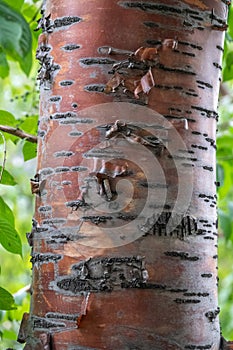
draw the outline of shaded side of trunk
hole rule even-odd
[[[93,349],[219,349],[220,343],[217,296],[217,227],[216,216],[215,139],[218,91],[221,72],[221,59],[227,7],[224,1],[134,1],[100,0],[70,1],[51,0],[46,2],[46,9],[40,24],[44,31],[40,39],[38,56],[41,61],[41,107],[38,169],[41,184],[35,217],[37,221],[33,230],[33,291],[26,350],[42,344],[56,350]],[[152,48],[149,54],[144,47]]]

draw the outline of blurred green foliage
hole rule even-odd
[[[32,218],[34,209],[34,201],[31,191],[29,179],[34,176],[36,165],[36,146],[7,133],[0,133],[0,176],[2,172],[0,191],[0,337],[1,349],[13,348],[17,350],[22,349],[22,345],[16,342],[18,332],[23,313],[29,311],[30,297],[29,288],[31,281],[30,247],[27,242],[25,233],[31,231]],[[0,124],[19,128],[36,136],[38,116],[38,90],[36,82],[36,75],[39,64],[34,60],[39,33],[34,31],[37,26],[37,21],[40,15],[41,0],[0,0]],[[2,168],[5,152],[6,154],[6,161],[3,173]]]
[[[228,28],[225,39],[223,61],[223,83],[220,96],[219,111],[219,118],[217,140],[217,179],[220,183],[218,190],[218,207],[219,229],[219,302],[221,308],[220,319],[223,336],[229,340],[233,340],[233,253],[233,165],[233,8],[232,4],[229,8]]]
[[[29,180],[35,175],[36,162],[35,158],[36,152],[35,146],[24,140],[20,140],[14,136],[4,133],[5,141],[0,134],[0,160],[4,159],[5,150],[7,153],[6,162],[0,187],[0,310],[0,338],[2,349],[10,347],[19,350],[23,348],[16,340],[19,326],[23,313],[29,310],[29,286],[31,281],[30,248],[27,243],[25,233],[31,231],[31,221],[34,209]],[[36,80],[36,74],[38,66],[34,59],[37,46],[38,32],[33,31],[37,25],[36,21],[39,16],[41,0],[0,0],[0,124],[17,127],[29,133],[36,135],[38,115],[38,94]],[[218,189],[219,229],[219,302],[221,309],[220,317],[223,335],[227,339],[233,339],[233,212],[233,78],[233,9],[231,5],[229,13],[229,26],[226,36],[223,60],[223,92],[220,97],[218,134],[217,143],[217,180],[221,185]],[[8,36],[3,35],[5,26],[8,28]]]

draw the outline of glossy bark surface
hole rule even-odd
[[[41,106],[39,131],[38,168],[41,184],[41,196],[37,198],[32,256],[33,266],[33,294],[26,348],[66,350],[85,349],[145,349],[165,350],[170,349],[220,349],[220,339],[217,296],[217,238],[215,160],[215,138],[218,94],[221,71],[221,60],[227,8],[225,1],[187,1],[166,0],[161,1],[73,0],[51,0],[46,2],[45,12],[40,24],[45,32],[41,35],[38,54],[42,67],[39,75],[41,80]],[[150,57],[139,58],[137,51],[140,47],[157,48],[159,52]],[[164,44],[166,39],[170,39],[168,47]]]

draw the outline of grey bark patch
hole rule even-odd
[[[88,92],[94,92],[103,93],[105,89],[105,85],[103,84],[92,84],[84,86],[84,90]]]
[[[54,20],[54,28],[59,28],[65,26],[69,26],[71,25],[82,21],[82,18],[77,16],[68,16],[66,17],[58,18]]]
[[[92,58],[83,58],[79,60],[80,64],[88,66],[95,65],[109,65],[117,63],[115,62],[117,61],[109,58],[94,57],[90,57]]]
[[[59,83],[61,87],[62,86],[69,86],[75,83],[74,82],[73,80],[65,80],[63,81],[62,81]]]
[[[179,258],[182,260],[195,261],[199,260],[199,257],[195,256],[189,256],[189,253],[185,252],[171,251],[168,251],[164,252],[165,255],[170,257]]]
[[[169,6],[162,4],[157,4],[145,2],[138,2],[140,1],[133,2],[125,1],[121,1],[117,3],[124,8],[141,10],[145,12],[160,12],[176,14],[181,14],[182,12],[182,10],[177,7]]]
[[[198,230],[197,225],[197,220],[190,216],[185,216],[181,214],[172,214],[172,212],[165,212],[165,211],[160,214],[155,214],[151,217],[147,219],[145,223],[139,228],[144,232],[144,236],[151,235],[166,237],[174,237],[182,239],[187,236],[193,235],[197,234]]]
[[[38,263],[45,263],[56,262],[62,259],[62,255],[58,254],[45,254],[33,253],[31,260],[31,261],[33,264]]]
[[[76,50],[80,48],[81,48],[81,46],[77,44],[68,44],[60,48],[63,49],[65,51],[71,51]]]
[[[38,328],[41,329],[60,328],[62,328],[66,327],[65,323],[53,322],[45,318],[39,317],[35,317],[35,316],[32,318],[33,328],[38,329]]]
[[[54,96],[50,97],[49,101],[52,102],[57,102],[61,100],[63,98],[60,96]]]
[[[150,285],[144,285],[148,279],[148,274],[144,266],[144,259],[140,257],[131,256],[133,257],[115,257],[95,258],[91,258],[88,260],[80,262],[81,263],[72,266],[73,273],[72,275],[59,278],[56,283],[58,288],[75,294],[86,291],[95,292],[110,292],[113,290],[118,290],[122,288],[158,288],[158,286]]]

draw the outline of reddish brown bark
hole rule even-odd
[[[99,0],[71,1],[49,0],[46,5],[46,11],[39,25],[45,32],[41,35],[38,57],[41,61],[41,113],[39,129],[38,171],[45,187],[38,198],[35,217],[38,223],[33,230],[33,293],[26,349],[34,348],[63,350],[78,349],[220,349],[220,339],[217,297],[217,243],[215,157],[215,136],[223,38],[227,9],[225,1],[196,0],[136,1]],[[151,48],[152,56],[141,57],[142,47]],[[122,194],[122,209],[113,208],[116,201]],[[171,47],[162,50],[164,39],[170,39]],[[95,178],[98,186],[98,194],[94,188]]]

